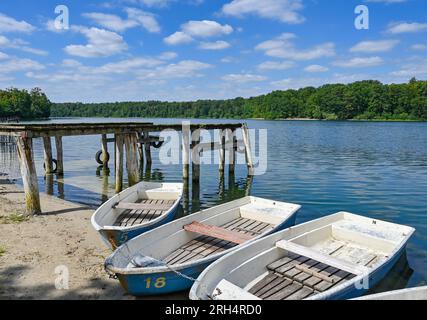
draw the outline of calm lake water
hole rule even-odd
[[[299,223],[340,211],[345,211],[412,226],[418,229],[407,247],[407,254],[375,291],[379,291],[427,284],[427,123],[399,123],[295,121],[247,121],[250,128],[268,129],[268,171],[263,175],[254,177],[252,181],[246,177],[247,171],[244,165],[237,166],[234,180],[226,175],[223,181],[219,178],[218,165],[203,165],[201,169],[201,183],[199,188],[189,188],[190,200],[181,214],[186,214],[249,194],[284,201],[298,203],[303,206],[297,219]],[[42,141],[35,141],[35,154],[41,190],[69,200],[96,206],[114,194],[114,163],[109,177],[99,170],[93,156],[100,148],[100,136],[64,138],[65,177],[58,182],[55,177],[51,188],[43,176]],[[142,172],[144,180],[167,181],[181,181],[182,169],[180,165],[162,165],[158,159],[158,152],[154,151],[152,169]],[[180,123],[180,119],[109,119],[106,121],[152,121],[158,123]],[[106,119],[66,119],[58,122],[102,122]],[[191,120],[195,122],[226,122],[223,120]]]

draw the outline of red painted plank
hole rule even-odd
[[[192,223],[184,226],[184,230],[220,239],[238,244],[246,242],[252,238],[253,236],[250,235],[228,230],[220,227],[215,226],[207,225],[197,222]]]

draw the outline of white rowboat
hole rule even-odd
[[[315,300],[332,299],[347,299],[360,296],[386,276],[402,254],[409,239],[415,230],[409,227],[368,218],[345,212],[341,212],[296,226],[251,243],[219,259],[203,272],[190,290],[190,299],[245,300],[294,300],[311,299]]]
[[[113,250],[127,241],[143,233],[173,220],[182,197],[183,187],[183,183],[167,183],[141,182],[125,190],[111,198],[95,211],[91,220],[93,226],[99,233],[106,244]]]

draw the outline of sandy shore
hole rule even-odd
[[[0,177],[0,299],[135,299],[124,292],[117,280],[109,279],[103,269],[103,261],[110,253],[91,226],[90,220],[93,210],[89,208],[46,195],[41,196],[42,209],[44,213],[24,221],[16,221],[17,215],[24,212],[24,194],[19,188]],[[68,268],[69,274],[69,290],[56,290],[55,283],[59,276],[54,270],[59,266],[64,266]],[[182,299],[187,298],[185,292],[176,295],[157,297],[161,299]]]

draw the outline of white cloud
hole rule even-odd
[[[161,31],[161,29],[154,15],[150,13],[138,9],[132,8],[125,8],[125,12],[127,13],[129,19],[124,19],[117,15],[101,13],[97,12],[89,13],[84,13],[83,16],[93,21],[97,24],[107,29],[118,32],[122,32],[129,29],[141,26],[148,31],[152,33],[157,33]]]
[[[47,51],[30,47],[28,42],[25,41],[20,39],[15,39],[11,40],[4,36],[0,35],[0,46],[3,48],[10,48],[20,50],[29,53],[42,56],[45,56],[49,54]]]
[[[410,23],[403,22],[399,23],[393,23],[389,25],[388,32],[393,34],[412,33],[419,32],[427,30],[427,23],[416,23],[418,22]]]
[[[396,77],[403,78],[407,80],[413,77],[426,76],[427,76],[427,59],[424,58],[419,60],[403,66],[399,70],[392,72],[391,73],[392,76]]]
[[[0,60],[4,60],[8,58],[9,56],[6,54],[2,52],[0,52]]]
[[[178,54],[177,53],[168,51],[169,52],[163,52],[159,57],[159,59],[164,60],[172,60],[176,58],[177,58]]]
[[[233,32],[233,28],[229,25],[222,25],[215,21],[205,20],[201,21],[190,21],[186,23],[181,26],[181,30],[188,35],[195,37],[205,38],[210,37],[225,35],[227,35]]]
[[[139,0],[139,2],[149,7],[163,7],[168,5],[172,0]]]
[[[68,68],[74,68],[82,66],[82,65],[79,61],[72,59],[64,59],[62,62],[62,66]]]
[[[172,79],[193,77],[197,77],[201,76],[200,71],[213,67],[209,64],[198,61],[192,60],[184,60],[177,63],[171,64],[164,66],[160,66],[153,70],[150,70],[145,72],[141,72],[139,78],[142,79],[150,78],[151,79]]]
[[[272,70],[286,70],[294,67],[295,65],[296,64],[292,61],[285,61],[281,62],[273,61],[267,61],[262,63],[257,66],[258,69],[263,71]]]
[[[421,51],[426,51],[427,49],[427,44],[416,44],[411,47],[412,50]]]
[[[33,70],[41,70],[45,68],[43,65],[36,61],[29,59],[12,58],[12,59],[5,60],[4,62],[0,63],[0,73],[7,73],[24,71]]]
[[[359,68],[372,67],[380,65],[384,62],[382,58],[377,56],[373,57],[369,57],[363,58],[358,57],[347,60],[344,60],[336,61],[333,63],[335,66],[347,68]]]
[[[303,8],[303,4],[302,0],[233,0],[233,1],[223,6],[222,11],[225,14],[240,17],[250,14],[265,18],[272,19],[291,24],[296,24],[304,22],[305,18],[299,13]]]
[[[231,46],[228,42],[224,41],[217,41],[213,42],[202,42],[199,46],[200,49],[207,50],[223,50],[228,48]]]
[[[154,15],[150,13],[138,9],[132,8],[126,8],[125,11],[127,12],[129,19],[133,20],[137,22],[141,25],[148,31],[152,33],[157,33],[161,31],[161,29]]]
[[[193,41],[194,39],[190,36],[183,32],[179,31],[171,35],[165,38],[164,37],[164,42],[169,45],[177,45],[189,43]]]
[[[0,33],[13,32],[31,33],[31,32],[35,30],[35,27],[28,23],[24,21],[18,21],[11,17],[4,15],[6,14],[0,13]]]
[[[261,82],[267,80],[268,78],[264,76],[251,74],[245,73],[247,74],[229,74],[222,77],[222,80],[229,82],[242,83]]]
[[[320,44],[308,49],[302,49],[304,50],[297,49],[292,41],[296,36],[293,34],[285,33],[274,39],[263,42],[256,46],[256,50],[264,51],[267,56],[285,59],[296,60],[311,60],[320,58],[325,57],[330,57],[335,55],[335,44],[331,42]]]
[[[92,28],[76,27],[75,30],[83,34],[87,38],[88,42],[86,45],[69,45],[65,47],[65,51],[70,55],[88,58],[97,57],[106,57],[120,53],[128,49],[128,47],[122,36],[121,36],[116,33],[102,29],[96,28]]]
[[[94,68],[91,73],[104,73],[108,74],[115,73],[124,73],[133,72],[138,73],[140,69],[146,69],[155,67],[160,65],[164,63],[164,62],[157,59],[151,58],[131,58],[133,59],[128,59],[117,62],[108,63],[100,67]]]
[[[304,70],[307,72],[314,73],[318,73],[325,72],[329,71],[329,68],[319,65],[309,65],[311,66],[307,66]]]
[[[391,50],[400,42],[397,40],[382,40],[378,41],[364,41],[360,42],[354,46],[350,49],[350,52],[373,53],[378,52],[386,52]]]

